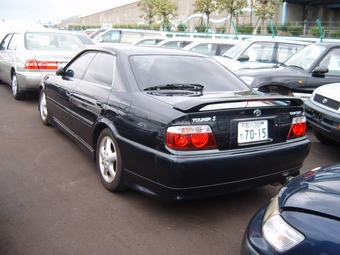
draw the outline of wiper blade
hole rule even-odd
[[[173,84],[159,85],[146,88],[142,91],[150,91],[169,90],[177,90],[194,91],[203,91],[204,86],[199,84],[192,84],[186,83],[180,84],[182,83],[176,83],[178,84]]]

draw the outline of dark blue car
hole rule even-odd
[[[277,196],[274,197],[271,202],[260,209],[252,218],[245,232],[241,250],[241,254],[306,254],[310,255],[315,254],[329,255],[340,254],[340,163],[334,165],[318,168],[310,171],[295,178],[282,187]]]

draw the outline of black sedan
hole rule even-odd
[[[282,64],[280,64],[274,67],[252,68],[235,71],[236,74],[252,87],[266,93],[289,95],[293,95],[303,98],[309,98],[315,88],[328,83],[340,82],[340,43],[322,42],[324,43],[315,43],[308,45],[296,53]]]
[[[117,46],[87,49],[78,54],[61,70],[54,75],[48,75],[42,81],[40,88],[39,109],[42,122],[47,125],[51,124],[63,130],[89,155],[96,161],[103,185],[110,191],[119,191],[129,187],[156,198],[167,201],[196,198],[222,194],[269,184],[284,182],[287,177],[297,175],[309,151],[310,143],[306,136],[306,120],[304,113],[302,100],[294,97],[280,96],[270,96],[253,91],[228,70],[209,57],[202,55],[174,49],[117,45]]]
[[[340,164],[336,164],[312,170],[294,179],[285,185],[270,203],[260,209],[254,216],[247,227],[242,244],[241,255],[253,254],[272,255],[276,254],[295,255],[305,254],[314,255],[331,255],[340,254]]]

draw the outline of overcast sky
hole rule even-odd
[[[44,23],[50,22],[54,25],[64,19],[79,15],[84,16],[105,10],[131,3],[137,0],[100,0],[88,1],[66,0],[4,0],[0,0],[0,21],[15,20],[27,20]]]

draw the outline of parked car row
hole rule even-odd
[[[161,38],[164,46],[168,41],[174,47],[142,47],[134,45],[99,43],[103,46],[89,47],[74,33],[44,30],[13,32],[5,36],[0,45],[0,80],[12,85],[12,92],[15,99],[23,99],[26,92],[39,89],[39,111],[41,123],[59,128],[78,144],[81,149],[95,161],[98,173],[105,188],[113,192],[131,188],[162,201],[172,201],[206,197],[239,191],[269,184],[286,183],[275,198],[256,213],[245,231],[241,254],[336,254],[339,250],[339,226],[340,165],[329,166],[311,171],[300,176],[300,169],[310,150],[310,142],[306,134],[307,122],[311,125],[317,138],[324,143],[340,142],[340,112],[339,83],[323,85],[337,80],[339,68],[337,55],[339,43],[315,43],[311,45],[264,42],[262,56],[268,50],[273,58],[270,68],[244,68],[233,72],[209,56],[221,54],[229,45],[234,53],[237,48],[245,49],[244,42],[235,45],[237,41],[193,40],[182,49],[183,42]],[[304,101],[292,93],[307,91],[313,95]],[[261,76],[271,81],[262,86],[258,85]],[[247,61],[251,59],[244,55],[235,61]],[[290,54],[289,48],[295,53],[287,60],[282,60]],[[260,49],[249,44],[258,54]],[[103,30],[101,37],[105,38],[107,30]],[[122,31],[120,42],[125,38]],[[249,83],[248,87],[239,77]],[[295,73],[295,78],[288,78]]]
[[[274,66],[285,61],[304,47],[309,44],[308,42],[300,41],[278,39],[278,38],[267,39],[263,38],[253,38],[244,40],[228,50],[220,56],[216,56],[215,59],[230,70],[235,71],[244,68],[248,68],[270,66],[268,67]]]

